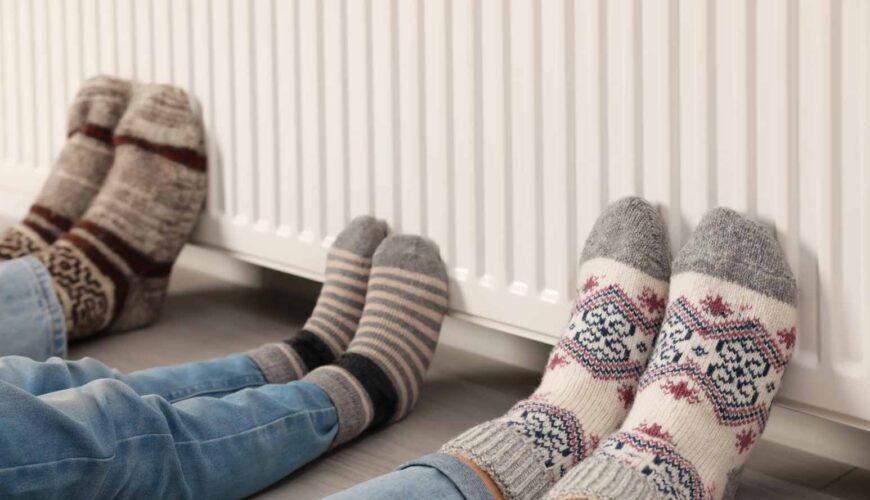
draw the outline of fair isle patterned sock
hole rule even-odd
[[[371,267],[372,255],[388,233],[387,223],[368,216],[360,216],[351,221],[336,238],[328,253],[325,279],[316,306],[303,328],[283,342],[266,344],[246,353],[258,365],[268,383],[284,383],[302,378],[305,374],[318,367],[334,362],[346,349],[357,329],[365,301]]]
[[[709,211],[675,262],[667,312],[652,358],[640,381],[638,395],[620,431],[608,437],[594,454],[567,475],[551,492],[548,498],[641,499],[707,499],[734,498],[740,470],[765,426],[772,402],[795,343],[795,280],[773,235],[762,226],[726,208]]]
[[[347,442],[369,428],[375,428],[401,419],[411,411],[418,398],[423,379],[436,348],[443,318],[448,306],[448,283],[446,270],[435,243],[418,236],[394,235],[386,238],[375,252],[363,313],[358,330],[345,353],[333,364],[315,369],[303,379],[322,387],[333,401],[338,413],[339,429],[334,446]]]
[[[541,384],[529,398],[518,403],[504,416],[477,426],[444,445],[442,452],[470,459],[489,475],[507,499],[538,499],[572,467],[591,453],[600,439],[617,429],[633,400],[636,385],[650,353],[663,316],[670,272],[670,253],[663,222],[655,209],[641,198],[626,198],[613,204],[600,216],[588,238],[581,259],[580,286],[569,326],[550,356]]]
[[[150,84],[135,87],[128,109],[117,126],[114,137],[115,160],[101,190],[86,213],[70,232],[37,255],[52,275],[54,287],[64,310],[68,337],[72,339],[107,329],[121,330],[141,326],[153,320],[162,304],[173,263],[194,227],[205,198],[207,186],[203,128],[200,119],[191,108],[192,102],[184,91],[165,85]]]
[[[89,206],[99,190],[109,170],[114,154],[112,139],[115,128],[129,101],[131,89],[131,82],[104,76],[92,77],[84,83],[75,98],[70,110],[67,129],[68,139],[41,191],[22,222],[0,234],[0,261],[16,258],[35,253],[51,244],[62,234],[70,230]]]

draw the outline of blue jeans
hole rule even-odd
[[[251,359],[239,354],[220,359],[145,370],[124,375],[90,358],[72,362],[54,358],[44,363],[17,356],[0,358],[0,498],[241,498],[265,488],[328,450],[338,428],[337,412],[327,394],[315,385],[299,381],[281,385],[264,385],[263,377]]]
[[[435,500],[492,500],[492,496],[479,476],[460,460],[450,455],[438,453],[428,455],[405,464],[392,472],[359,484],[344,491],[328,497],[328,500],[360,500],[364,499],[397,500],[420,498]]]
[[[40,261],[31,256],[0,263],[0,355],[19,355],[41,360],[54,356],[65,356],[67,347],[64,317],[62,309],[53,288],[51,279],[47,271]]]

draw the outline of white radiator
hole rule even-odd
[[[426,234],[439,242],[453,277],[452,309],[457,316],[523,336],[553,342],[562,331],[574,289],[576,261],[586,235],[602,206],[619,197],[637,193],[661,204],[676,251],[707,208],[725,204],[774,223],[800,284],[799,347],[780,400],[865,427],[870,424],[870,177],[870,3],[863,0],[292,0],[0,0],[0,208],[19,213],[45,174],[64,138],[65,109],[83,77],[102,72],[181,85],[200,98],[210,135],[211,188],[208,211],[195,240],[261,264],[309,277],[320,278],[329,241],[355,214],[370,213],[386,218],[397,230]]]

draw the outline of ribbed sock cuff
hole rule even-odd
[[[303,380],[317,385],[325,391],[332,401],[337,411],[339,422],[339,430],[332,446],[337,446],[351,440],[366,430],[374,419],[374,410],[372,402],[367,392],[359,380],[344,368],[334,365],[329,365],[318,368],[307,375]]]
[[[469,430],[445,444],[439,452],[456,456],[461,455],[473,461],[492,478],[507,499],[524,499],[541,498],[559,479],[556,472],[548,469],[544,466],[545,460],[534,445],[509,426],[506,422],[495,420],[483,423]]]
[[[650,478],[644,475],[639,471],[620,461],[610,457],[593,455],[579,464],[547,494],[547,499],[552,500],[583,498],[591,500],[619,500],[623,499],[646,500],[656,500],[660,497],[655,486]]]
[[[273,343],[260,346],[244,353],[253,360],[260,370],[268,383],[273,384],[281,384],[300,379],[307,373],[307,369],[298,354],[290,347],[283,343]]]
[[[311,332],[301,329],[285,342],[267,344],[245,353],[254,360],[268,382],[278,384],[300,379],[307,373],[321,366],[326,365],[335,361],[335,356],[326,343]]]

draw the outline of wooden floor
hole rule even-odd
[[[316,499],[387,472],[403,462],[438,449],[443,442],[477,423],[501,414],[535,387],[539,374],[521,370],[443,345],[437,352],[417,408],[407,419],[379,432],[364,437],[318,460],[258,495],[262,499]],[[179,268],[174,275],[172,290],[160,321],[148,329],[89,340],[72,346],[71,357],[92,356],[125,371],[217,356],[247,349],[264,342],[282,339],[302,323],[315,298],[309,295],[295,297],[228,284]],[[738,499],[789,499],[870,498],[870,472],[762,441],[755,449],[744,474]]]

